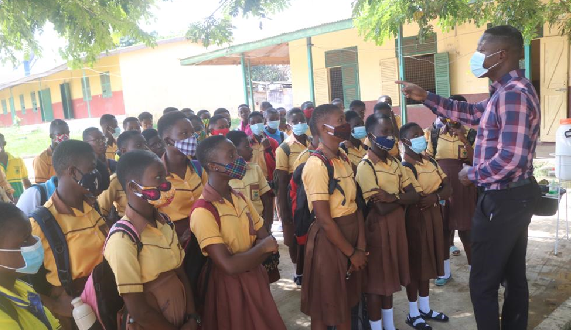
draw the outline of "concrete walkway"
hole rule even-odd
[[[571,296],[571,242],[563,238],[560,242],[558,256],[554,256],[553,252],[555,233],[556,217],[534,217],[529,228],[529,241],[527,257],[527,273],[529,284],[530,296],[529,329],[533,329],[551,314],[554,310]],[[476,328],[468,287],[469,270],[461,242],[456,238],[456,246],[462,250],[462,254],[451,259],[453,280],[443,287],[437,287],[431,284],[431,308],[446,313],[451,319],[448,324],[431,323],[434,329],[453,330],[475,330]],[[272,285],[272,292],[282,316],[288,329],[310,329],[310,319],[299,311],[300,299],[300,290],[292,281],[293,268],[286,247],[281,244],[280,249],[281,259],[280,267],[282,279],[276,283]],[[402,330],[411,328],[404,322],[408,311],[408,304],[404,290],[394,296],[396,327]],[[564,218],[560,224],[560,237],[565,235]],[[281,232],[274,232],[279,242],[284,242],[281,238]],[[503,288],[499,293],[500,304],[503,296]],[[567,319],[571,321],[571,315],[567,314]],[[565,206],[563,200],[562,211]]]

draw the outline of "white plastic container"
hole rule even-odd
[[[555,173],[557,178],[564,181],[571,180],[571,119],[560,119],[560,125],[556,133],[556,156]]]
[[[76,324],[79,330],[89,330],[93,326],[96,321],[96,316],[91,307],[83,302],[81,298],[78,297],[72,300],[73,310],[72,314]]]

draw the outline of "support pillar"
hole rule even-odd
[[[307,37],[306,39],[307,45],[307,50],[308,72],[309,85],[310,97],[310,101],[314,103],[315,105],[314,74],[313,65],[312,50],[312,46],[311,37]]]
[[[245,62],[245,56],[243,52],[241,55],[242,80],[243,82],[244,102],[249,106],[250,106],[250,102],[248,94],[248,85],[247,72]]]
[[[404,75],[405,69],[403,51],[403,29],[402,24],[399,28],[397,40],[398,53],[399,75],[399,80],[406,80]],[[400,98],[401,118],[402,125],[406,124],[407,122],[406,98],[403,92],[399,91]]]

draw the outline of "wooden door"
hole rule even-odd
[[[568,100],[568,80],[569,58],[569,42],[567,37],[557,36],[545,37],[540,39],[540,79],[541,117],[541,127],[540,140],[543,142],[555,142],[555,135],[559,125],[560,119],[567,118]]]

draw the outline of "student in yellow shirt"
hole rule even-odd
[[[45,252],[44,267],[47,273],[43,275],[38,274],[35,283],[44,283],[43,287],[35,284],[35,288],[42,296],[44,303],[53,313],[58,315],[64,329],[70,329],[72,307],[70,303],[72,298],[80,295],[84,288],[86,280],[96,265],[102,261],[102,251],[108,229],[105,220],[95,208],[95,197],[103,179],[96,168],[97,161],[92,148],[88,143],[70,139],[59,144],[53,155],[53,162],[58,178],[58,185],[55,192],[44,206],[45,216],[41,213],[33,213],[30,220],[33,235],[40,237]],[[41,223],[52,224],[60,228],[67,245],[70,269],[58,268],[54,254],[56,250],[50,244],[47,237],[52,235],[44,233],[44,228],[49,228]],[[56,243],[57,235],[51,240]]]
[[[341,149],[343,149],[349,158],[353,166],[354,171],[356,174],[356,169],[358,165],[366,154],[368,147],[363,144],[361,140],[368,136],[365,127],[364,122],[361,118],[357,112],[349,110],[345,112],[345,121],[351,125],[351,136],[348,141],[343,141],[340,145]]]
[[[288,112],[287,116],[288,122],[292,127],[293,131],[292,135],[286,138],[284,142],[276,149],[276,168],[274,174],[275,181],[277,181],[277,197],[284,238],[284,243],[289,249],[289,254],[296,272],[293,280],[299,283],[301,274],[296,266],[298,257],[297,254],[297,244],[294,239],[294,230],[293,219],[289,199],[288,185],[294,170],[293,164],[301,152],[305,150],[309,144],[309,140],[306,134],[308,130],[307,120],[303,112],[299,109],[294,108]]]
[[[117,178],[125,192],[128,201],[124,216],[119,223],[131,227],[138,235],[141,245],[137,246],[131,238],[122,234],[110,235],[104,250],[104,255],[115,276],[118,291],[124,301],[133,323],[128,326],[147,329],[197,329],[200,319],[195,308],[193,295],[189,281],[182,267],[184,251],[178,240],[173,224],[168,217],[158,212],[157,208],[170,203],[174,195],[174,190],[167,178],[165,167],[156,155],[147,150],[135,150],[122,155],[118,164]],[[111,231],[116,230],[112,226]]]
[[[142,134],[146,141],[148,148],[160,158],[162,158],[164,154],[166,151],[166,147],[165,143],[160,137],[157,130],[153,129],[147,129],[142,132]]]
[[[406,288],[409,302],[409,313],[406,322],[416,329],[429,329],[426,320],[433,320],[441,322],[449,322],[449,317],[442,313],[433,311],[430,307],[429,298],[429,281],[438,277],[444,275],[443,230],[442,217],[440,209],[440,203],[447,200],[452,192],[451,186],[448,179],[436,161],[423,155],[427,147],[427,142],[421,127],[415,123],[408,123],[401,128],[400,137],[405,149],[403,164],[408,175],[415,186],[420,187],[418,191],[421,197],[419,203],[408,207],[405,221],[408,241],[410,274],[411,282]]]
[[[304,277],[302,288],[301,311],[311,317],[311,328],[315,330],[324,330],[329,326],[335,326],[340,330],[348,330],[351,326],[351,308],[359,302],[361,295],[362,273],[367,261],[367,256],[363,217],[357,207],[356,198],[356,187],[351,163],[339,148],[339,144],[349,138],[351,132],[350,125],[346,123],[343,111],[332,104],[318,106],[313,112],[311,120],[312,132],[317,134],[313,137],[320,139],[319,149],[307,160],[303,171],[302,178],[310,209],[315,213],[315,221],[309,230],[305,254]],[[330,178],[325,161],[334,169],[334,178]],[[330,190],[330,180],[336,180],[335,189]]]
[[[230,130],[230,123],[228,119],[226,119],[226,117],[222,115],[214,115],[213,117],[209,119],[209,124],[208,128],[210,137],[211,136],[220,135],[225,136]]]
[[[101,193],[98,197],[98,202],[102,215],[108,219],[108,223],[113,223],[125,215],[125,209],[127,205],[127,197],[123,188],[120,184],[116,173],[111,174],[109,188]],[[136,131],[126,131],[121,134],[117,140],[118,149],[122,155],[135,150],[149,150],[142,134]]]
[[[367,246],[370,253],[366,270],[368,282],[364,290],[368,295],[367,300],[367,307],[370,325],[372,330],[395,330],[393,318],[393,294],[401,290],[401,286],[407,286],[410,282],[408,251],[405,223],[405,214],[404,207],[418,202],[419,196],[400,161],[388,154],[395,142],[392,121],[390,117],[378,115],[372,115],[367,118],[366,125],[368,136],[373,143],[367,154],[358,166],[356,180],[361,189],[368,208],[368,215],[366,221],[366,230]]]
[[[120,134],[121,130],[118,126],[117,120],[115,116],[110,114],[103,114],[100,119],[100,123],[101,129],[107,139],[106,155],[107,159],[115,159],[117,148],[116,144],[116,140]]]
[[[14,191],[13,196],[16,201],[26,189],[30,187],[31,183],[28,177],[28,172],[24,161],[20,158],[16,158],[6,151],[6,141],[4,135],[0,133],[0,163],[6,175],[6,178],[11,187]]]
[[[123,124],[123,130],[126,131],[136,131],[140,133],[141,131],[141,123],[140,123],[138,118],[134,117],[128,117],[124,119]]]
[[[195,156],[197,145],[197,138],[192,125],[183,113],[179,112],[171,112],[161,117],[158,122],[158,133],[165,142],[166,146],[166,152],[162,158],[164,164],[167,170],[167,178],[174,188],[176,192],[172,203],[159,209],[163,213],[167,214],[174,223],[177,234],[181,242],[185,242],[190,234],[189,227],[189,217],[193,204],[200,197],[204,185],[208,179],[206,172],[200,166],[198,162],[189,160],[189,157]]]
[[[283,107],[279,107],[275,109],[279,112],[280,116],[280,123],[279,130],[285,134],[286,136],[290,136],[293,132],[292,131],[291,124],[290,126],[287,122],[287,112],[285,108]]]
[[[234,179],[229,182],[230,186],[237,191],[238,191],[251,200],[256,210],[265,220],[266,229],[270,232],[273,221],[274,208],[273,197],[270,186],[261,169],[257,164],[251,162],[253,154],[253,150],[250,145],[248,136],[245,132],[239,131],[230,131],[226,137],[235,145],[239,156],[243,158],[247,161],[246,172],[242,180]]]
[[[102,132],[98,128],[94,127],[90,127],[83,131],[83,141],[89,143],[93,149],[96,155],[97,159],[106,165],[109,173],[115,173],[116,165],[115,159],[107,159],[106,146],[106,139]]]
[[[34,158],[33,162],[33,166],[35,177],[35,183],[43,183],[50,179],[52,176],[57,175],[52,164],[52,154],[59,143],[69,140],[69,135],[70,133],[68,124],[64,121],[60,119],[56,119],[50,123],[50,133],[51,145],[39,155]]]
[[[33,236],[28,219],[15,205],[8,203],[0,203],[0,254],[0,329],[7,330],[21,330],[25,329],[52,330],[62,329],[59,322],[42,303],[40,297],[29,284],[18,279],[23,276],[37,273],[43,263],[44,257],[44,252],[41,241],[37,236]]]
[[[267,273],[261,265],[264,260],[278,251],[277,242],[267,231],[261,218],[250,200],[231,188],[229,181],[233,179],[243,180],[246,170],[246,161],[239,156],[234,145],[223,136],[212,136],[203,141],[198,147],[197,156],[200,162],[209,174],[208,182],[191,215],[191,228],[204,254],[208,256],[212,263],[208,288],[205,299],[203,329],[231,329],[286,330],[285,326],[270,291]]]
[[[397,121],[397,117],[392,110],[392,106],[389,103],[381,102],[375,105],[373,114],[377,114],[392,117],[393,127],[394,131],[397,132],[400,130],[401,125],[400,118]],[[396,137],[396,141],[395,145],[391,151],[390,150],[390,155],[393,157],[401,158],[398,147],[399,137]],[[371,144],[367,137],[364,143],[369,148]]]

